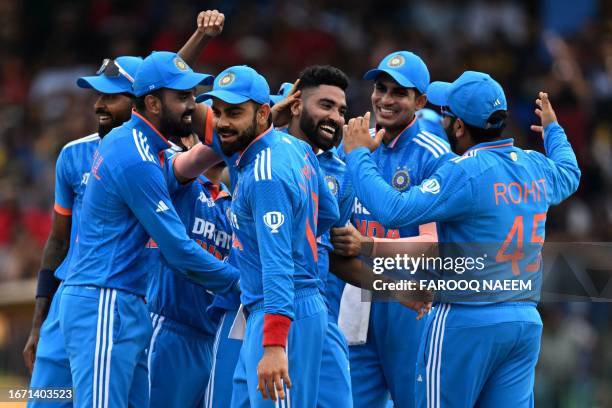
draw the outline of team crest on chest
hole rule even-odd
[[[324,177],[326,183],[329,189],[334,196],[337,196],[339,188],[339,184],[336,178],[328,175]]]
[[[407,189],[410,185],[411,181],[409,173],[407,167],[403,167],[397,169],[392,178],[392,182],[391,183],[394,188],[399,191],[403,191]]]

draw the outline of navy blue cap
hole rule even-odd
[[[278,92],[278,94],[272,95],[270,95],[270,98],[271,104],[275,104],[283,100],[287,97],[293,86],[293,84],[288,82],[283,82],[285,83],[282,83]]]
[[[201,102],[208,99],[217,98],[229,104],[240,104],[250,100],[260,104],[270,104],[270,92],[268,84],[265,78],[252,68],[244,65],[227,68],[215,78],[212,91],[197,96],[196,101]]]
[[[364,75],[364,79],[370,80],[376,79],[380,74],[385,73],[389,74],[400,86],[408,88],[416,88],[420,93],[425,93],[430,80],[430,76],[426,65],[421,58],[412,52],[404,51],[397,51],[386,56],[380,63],[377,68],[369,71]]]
[[[210,75],[194,72],[177,53],[164,51],[151,53],[142,63],[135,76],[135,80],[133,86],[133,93],[138,97],[145,95],[158,89],[166,88],[176,90],[190,90],[201,84],[211,84],[213,77]]]
[[[452,83],[437,81],[430,84],[427,90],[428,100],[435,105],[448,107],[452,113],[470,125],[485,129],[492,127],[486,120],[495,112],[501,110],[507,110],[507,102],[502,86],[489,75],[481,72],[471,71],[466,71]]]
[[[77,81],[77,85],[82,88],[92,88],[99,92],[106,94],[132,93],[132,84],[137,71],[143,61],[141,57],[127,56],[122,56],[115,59],[105,59],[102,65],[99,69],[97,75],[93,76],[80,77]]]

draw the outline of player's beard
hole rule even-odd
[[[228,127],[222,128],[218,128],[216,132],[220,133],[238,135],[233,142],[228,142],[221,138],[220,141],[221,149],[224,155],[230,156],[237,152],[241,152],[255,139],[257,135],[256,131],[257,127],[256,115],[254,113],[251,125],[244,130],[239,132],[232,128]]]
[[[323,151],[327,151],[337,144],[341,137],[342,129],[338,124],[331,120],[322,120],[317,123],[315,121],[305,108],[302,112],[299,123],[300,128],[312,144]],[[334,127],[336,129],[332,138],[333,139],[327,139],[320,135],[320,126],[327,125]]]
[[[189,115],[193,115],[194,111],[193,109],[186,110],[181,116],[175,117],[166,107],[162,105],[162,110],[160,120],[160,132],[171,141],[177,145],[181,145],[181,138],[189,136],[193,131],[192,124],[184,122],[183,118]]]
[[[125,122],[130,119],[131,111],[123,115],[115,115],[111,114],[108,110],[102,109],[96,109],[95,114],[98,115],[108,115],[111,119],[110,123],[98,123],[98,135],[101,139],[108,134],[111,130],[122,125]]]

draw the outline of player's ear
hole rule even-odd
[[[151,94],[145,96],[144,103],[145,101],[146,110],[158,116],[161,112],[161,99],[155,95]]]
[[[426,106],[427,102],[427,98],[426,94],[417,94],[416,98],[415,99],[416,105],[416,109],[418,110],[422,109]]]
[[[300,116],[302,110],[303,104],[303,102],[301,98],[297,99],[292,103],[290,107],[292,116]]]
[[[461,137],[465,136],[466,130],[466,128],[464,122],[459,118],[458,118],[454,121],[453,125],[454,129],[454,133],[457,138],[461,138]]]
[[[262,104],[264,105],[260,105],[256,113],[256,117],[258,125],[261,127],[269,127],[269,123],[271,118],[271,109],[269,104]]]

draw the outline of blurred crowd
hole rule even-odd
[[[199,10],[217,8],[227,16],[224,33],[210,44],[194,69],[213,74],[232,64],[248,64],[265,74],[273,90],[283,81],[293,81],[305,65],[323,63],[338,66],[350,76],[349,115],[361,114],[370,108],[371,84],[360,77],[390,51],[405,49],[418,53],[428,65],[432,80],[452,80],[467,68],[488,72],[506,88],[511,120],[506,132],[519,146],[542,150],[542,140],[528,129],[535,122],[534,101],[539,90],[547,91],[578,156],[583,175],[578,193],[548,214],[546,241],[612,242],[612,3],[594,0],[485,1],[417,0],[406,2],[391,0],[364,1],[344,0],[228,0],[194,1],[147,0],[127,2],[116,0],[0,0],[0,282],[35,277],[43,247],[51,224],[55,159],[64,143],[96,131],[93,109],[95,94],[76,88],[76,77],[93,74],[103,58],[122,55],[146,55],[152,50],[178,50],[195,28],[195,18]],[[566,305],[542,304],[545,327],[537,388],[539,401],[552,406],[612,406],[612,391],[604,383],[612,380],[612,337],[610,306],[583,303]]]

